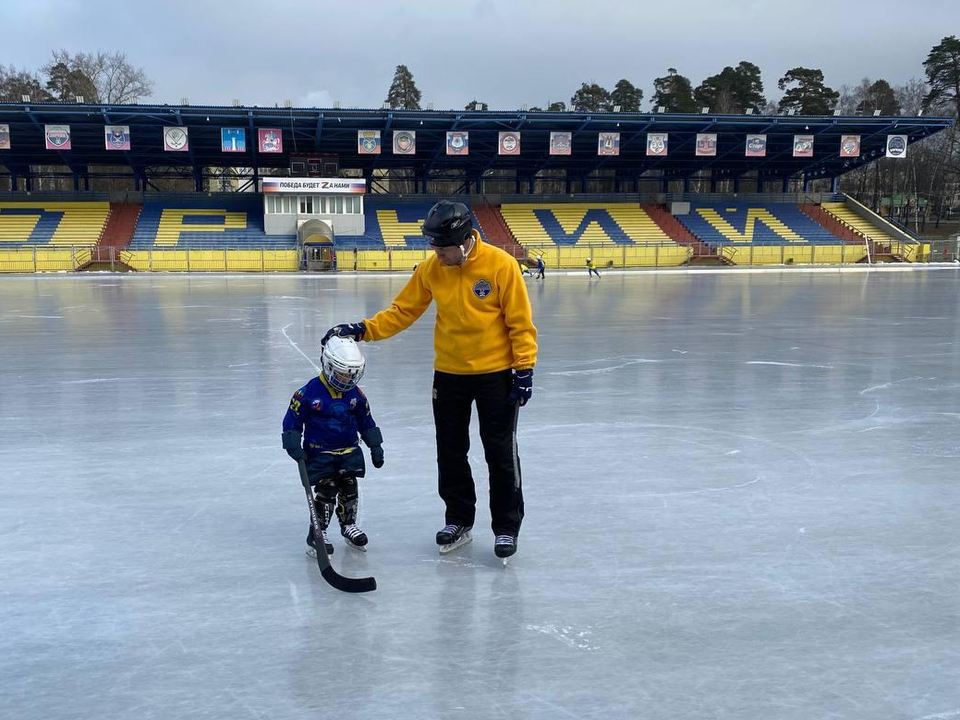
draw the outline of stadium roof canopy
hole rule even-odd
[[[887,135],[907,135],[911,144],[950,127],[954,120],[938,117],[773,116],[696,114],[391,110],[145,105],[97,105],[53,103],[0,103],[0,125],[10,125],[10,149],[0,149],[0,162],[12,176],[28,177],[31,165],[67,165],[75,177],[97,174],[97,167],[129,166],[137,179],[171,168],[191,168],[197,178],[209,167],[251,167],[256,175],[269,175],[275,168],[289,168],[291,154],[336,154],[341,169],[356,169],[369,179],[382,169],[404,169],[425,180],[458,177],[477,179],[493,169],[515,171],[517,179],[560,170],[568,177],[582,178],[605,170],[623,178],[644,176],[734,178],[756,171],[759,177],[835,177],[886,155]],[[132,145],[129,151],[109,151],[105,147],[104,125],[129,125]],[[70,125],[71,149],[45,150],[46,125]],[[181,152],[164,151],[163,128],[172,126],[188,128],[189,150]],[[257,130],[270,128],[281,130],[283,151],[274,155],[258,151]],[[220,128],[245,128],[246,151],[223,152]],[[393,154],[391,144],[394,132],[416,131],[415,155]],[[359,130],[381,130],[381,154],[358,153]],[[469,131],[468,155],[447,155],[447,132]],[[550,132],[572,132],[570,155],[550,155]],[[499,132],[520,132],[520,155],[500,155]],[[746,157],[745,148],[747,134],[767,135],[766,157]],[[598,133],[619,133],[619,155],[598,155]],[[648,133],[668,133],[667,155],[648,156]],[[699,133],[717,134],[715,156],[697,156],[696,150]],[[813,135],[813,157],[794,157],[794,135]],[[840,157],[842,135],[860,135],[860,157]]]

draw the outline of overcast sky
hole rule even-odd
[[[776,83],[786,70],[799,65],[823,69],[827,84],[835,88],[881,77],[895,85],[923,75],[922,61],[943,36],[960,33],[960,0],[837,0],[831,3],[732,0],[534,1],[489,0],[380,2],[376,0],[191,0],[112,0],[0,0],[0,64],[38,70],[56,47],[73,51],[122,50],[155,81],[152,101],[174,103],[187,96],[193,104],[229,104],[234,97],[248,104],[272,105],[290,99],[297,105],[380,107],[398,63],[408,65],[423,95],[422,104],[433,102],[437,109],[461,108],[473,98],[505,110],[569,99],[581,82],[593,80],[610,89],[622,76],[644,89],[643,109],[649,108],[653,79],[674,66],[696,85],[705,77],[745,59],[761,66],[767,99],[780,98]]]

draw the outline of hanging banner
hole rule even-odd
[[[246,152],[245,137],[245,129],[241,128],[221,128],[221,152]]]
[[[550,132],[550,140],[549,155],[571,155],[572,147],[572,132]]]
[[[342,194],[362,194],[366,192],[366,181],[361,178],[304,178],[264,177],[262,181],[262,192],[266,194],[277,193]]]
[[[245,128],[221,128],[221,152],[246,152],[245,137]]]
[[[520,132],[506,131],[508,132],[499,132],[498,149],[498,154],[501,155],[513,156],[520,155]]]
[[[45,146],[47,150],[71,150],[71,134],[69,125],[45,125]]]
[[[188,128],[184,127],[172,126],[163,128],[163,139],[164,151],[172,151],[176,152],[188,150]]]
[[[813,157],[814,136],[810,135],[794,135],[793,152],[793,157]]]
[[[860,135],[841,135],[840,152],[840,157],[860,157]]]
[[[905,158],[907,153],[908,139],[908,135],[887,135],[886,157],[891,158]]]
[[[109,151],[130,151],[131,147],[130,130],[129,126],[106,125],[105,128],[105,149]]]
[[[766,134],[748,134],[746,137],[745,155],[748,157],[766,157],[767,138]]]
[[[281,129],[273,128],[259,128],[258,133],[259,153],[278,154],[283,152],[282,137],[282,133]]]
[[[468,132],[458,131],[448,131],[446,134],[446,155],[469,155],[469,139]]]
[[[416,132],[404,130],[403,131],[393,131],[393,153],[400,155],[414,155],[416,151]]]
[[[667,156],[668,152],[668,133],[647,133],[647,143],[646,156]]]
[[[381,154],[381,134],[379,130],[358,130],[358,154],[365,155],[377,155]]]
[[[8,124],[0,124],[0,150],[7,150],[11,149],[10,132]]]
[[[696,156],[716,156],[717,152],[717,134],[702,134],[697,134],[696,143]]]
[[[601,156],[615,156],[619,155],[620,143],[620,133],[606,133],[602,132],[598,134],[598,149],[597,154]]]

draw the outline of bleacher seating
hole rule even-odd
[[[597,204],[593,203],[550,204],[536,203],[517,204],[503,204],[500,209],[502,216],[518,241],[524,245],[590,246],[631,245],[639,243],[675,244],[640,205],[629,203]]]
[[[258,194],[247,197],[199,199],[191,202],[182,199],[162,200],[149,200],[144,203],[130,247],[133,250],[158,249],[259,249],[296,248],[296,235],[283,236],[269,235],[264,232],[262,199]]]
[[[841,239],[803,213],[797,205],[786,203],[771,203],[765,204],[728,202],[717,204],[706,204],[692,203],[689,215],[676,215],[679,221],[701,240],[711,246],[751,244],[756,245],[776,245],[798,243],[829,245],[843,243]]]
[[[0,202],[0,247],[41,246],[92,246],[98,243],[110,216],[110,203],[105,201],[80,201],[74,202],[28,201],[24,202]]]
[[[421,232],[421,227],[433,203],[408,203],[383,201],[378,198],[371,199],[368,195],[364,204],[365,234],[359,236],[337,235],[335,242],[338,249],[391,250],[424,250],[428,245]],[[475,223],[482,236],[482,229]]]
[[[894,238],[882,230],[876,225],[867,221],[848,208],[844,202],[826,202],[820,207],[870,240],[883,244],[890,245],[895,242]]]

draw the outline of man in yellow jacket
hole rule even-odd
[[[468,458],[471,405],[476,402],[482,441],[489,470],[490,500],[495,555],[505,560],[516,552],[518,535],[524,512],[516,432],[519,409],[531,398],[533,370],[537,357],[537,334],[526,289],[517,263],[507,252],[483,242],[473,227],[470,212],[464,204],[442,200],[431,209],[422,228],[436,254],[420,264],[390,307],[361,322],[338,325],[328,331],[322,342],[335,335],[370,341],[384,340],[411,326],[434,300],[436,306],[433,406],[436,431],[440,495],[446,505],[445,526],[435,538],[443,554],[470,541],[476,510],[476,491]]]

